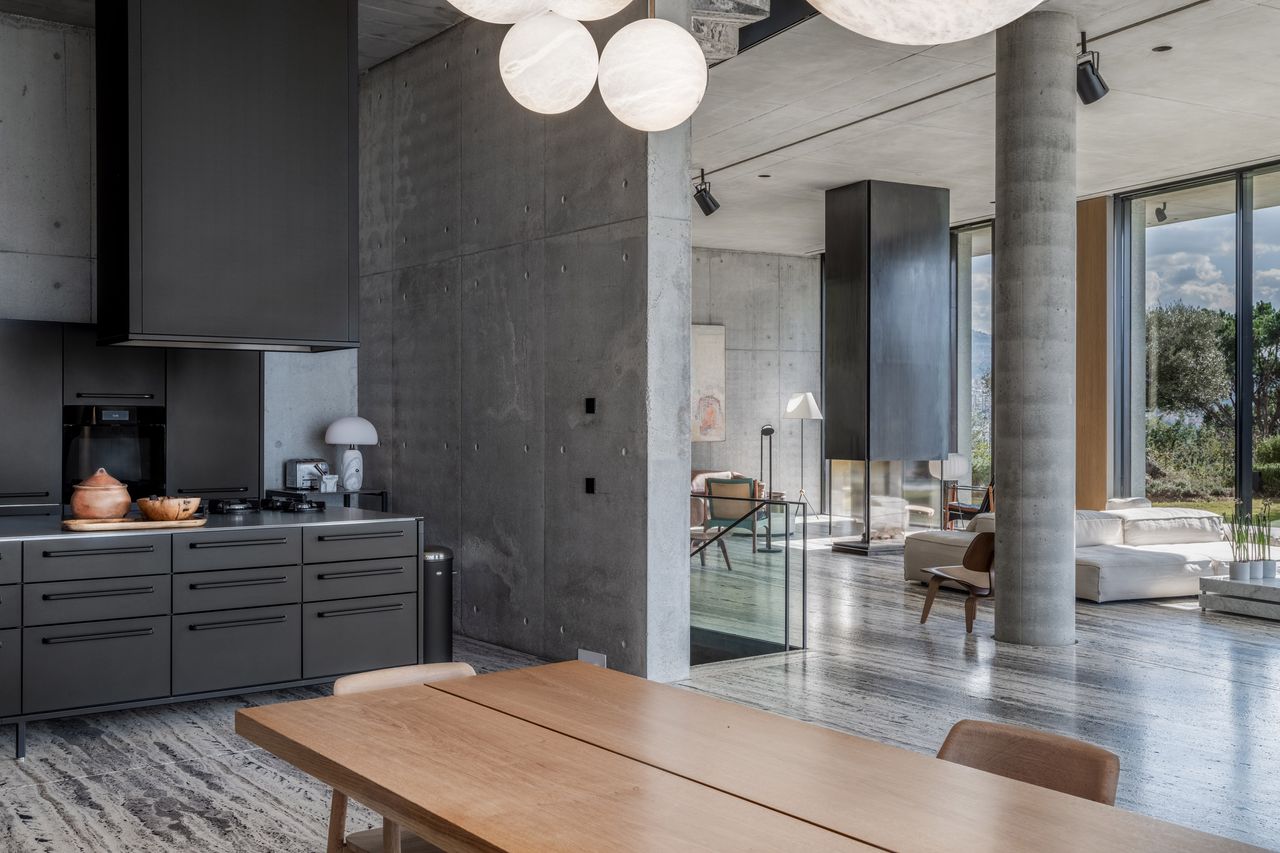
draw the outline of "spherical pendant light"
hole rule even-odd
[[[499,55],[500,74],[506,87],[518,103],[530,110],[546,114],[562,113],[580,104],[590,93],[595,83],[599,59],[595,43],[591,35],[582,24],[547,10],[517,23],[509,30],[502,43]]]
[[[466,15],[488,23],[503,24],[513,24],[546,10],[548,8],[546,0],[450,0],[451,4]]]
[[[551,10],[563,16],[581,21],[598,20],[612,16],[627,6],[631,0],[552,0],[549,4]]]
[[[815,8],[841,26],[876,40],[907,45],[931,45],[961,41],[991,32],[1025,14],[1037,6],[1043,0],[809,0]]]
[[[707,80],[706,60],[701,48],[689,32],[675,23],[661,19],[645,18],[626,25],[613,36],[602,51],[599,68],[599,84],[601,95],[608,109],[624,124],[641,131],[654,132],[670,129],[688,119],[697,108],[706,90]]]

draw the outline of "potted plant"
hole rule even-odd
[[[1229,565],[1229,576],[1231,580],[1248,580],[1250,575],[1249,554],[1249,526],[1247,517],[1243,513],[1243,504],[1237,500],[1234,514],[1231,519],[1230,530],[1230,539],[1232,555],[1232,559]]]
[[[1256,514],[1250,516],[1250,522],[1249,526],[1251,545],[1249,578],[1256,580],[1261,579],[1263,575],[1263,548],[1266,538],[1264,518]]]
[[[1261,578],[1266,579],[1275,579],[1277,572],[1277,565],[1272,553],[1272,540],[1270,522],[1272,515],[1272,504],[1267,500],[1263,505],[1261,528],[1262,532],[1261,539],[1262,553],[1261,557],[1262,567]]]

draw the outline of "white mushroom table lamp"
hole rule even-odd
[[[341,418],[330,424],[325,433],[325,443],[332,445],[346,446],[341,455],[342,484],[345,491],[357,491],[363,487],[363,458],[359,447],[365,445],[375,445],[379,442],[376,429],[371,422],[361,417],[350,416]]]

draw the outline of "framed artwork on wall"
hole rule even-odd
[[[692,325],[691,388],[692,442],[726,441],[725,403],[726,387],[726,346],[725,327],[718,325]]]

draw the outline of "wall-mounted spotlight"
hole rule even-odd
[[[711,193],[710,185],[705,176],[705,169],[700,170],[700,177],[699,181],[695,186],[694,198],[704,215],[710,216],[720,208],[720,204]]]
[[[1165,223],[1168,219],[1167,206],[1167,202],[1164,202],[1160,207],[1155,210],[1155,217],[1158,223]]]
[[[1108,94],[1109,88],[1100,74],[1100,56],[1098,52],[1088,50],[1087,35],[1082,31],[1081,36],[1081,51],[1077,58],[1077,92],[1082,102],[1087,105],[1096,102]]]

